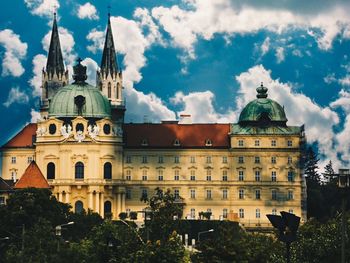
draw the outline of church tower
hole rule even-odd
[[[51,99],[57,92],[60,88],[68,84],[68,70],[65,70],[58,32],[56,17],[56,13],[54,13],[54,18],[51,37],[46,67],[42,72],[42,86],[41,105],[41,109],[40,109],[42,117],[47,117],[48,113],[49,104]]]
[[[113,120],[121,124],[124,120],[125,104],[122,95],[122,72],[119,70],[118,65],[116,58],[116,54],[110,20],[110,14],[108,14],[108,22],[106,35],[102,58],[101,62],[100,71],[97,71],[96,84],[102,93],[107,97],[111,104],[112,110],[112,116]]]

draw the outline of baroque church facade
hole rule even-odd
[[[184,218],[197,219],[200,212],[211,212],[213,219],[236,220],[250,228],[267,224],[266,214],[275,214],[282,210],[291,212],[306,220],[306,192],[304,178],[300,167],[301,151],[305,138],[303,126],[288,126],[284,108],[276,102],[268,98],[268,90],[262,84],[257,89],[257,98],[246,105],[240,115],[238,123],[216,124],[205,123],[197,124],[191,123],[189,116],[182,116],[181,121],[163,121],[159,123],[124,123],[125,104],[123,97],[122,72],[118,67],[111,26],[109,18],[100,69],[97,73],[96,87],[86,83],[86,68],[79,61],[74,68],[73,80],[70,85],[61,50],[56,18],[53,22],[52,32],[46,67],[42,73],[41,120],[27,125],[1,148],[2,168],[0,182],[0,201],[4,202],[10,192],[20,183],[23,189],[23,182],[29,182],[28,186],[35,186],[34,179],[41,173],[58,200],[70,204],[76,212],[90,209],[104,216],[111,216],[116,220],[121,212],[143,211],[145,204],[140,200],[142,196],[151,196],[155,188],[170,189],[174,195],[185,199]],[[33,164],[38,168],[35,177],[30,174]]]

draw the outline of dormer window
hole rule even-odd
[[[175,139],[174,142],[174,146],[180,146],[180,142],[179,139]]]
[[[206,139],[205,144],[205,146],[212,146],[212,141],[210,139]]]
[[[141,146],[148,146],[148,140],[147,139],[143,139],[141,143]]]

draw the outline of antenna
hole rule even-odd
[[[109,3],[107,7],[108,13],[108,17],[110,17],[111,10],[111,6]]]

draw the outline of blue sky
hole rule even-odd
[[[39,102],[41,70],[45,64],[54,8],[57,8],[60,36],[66,65],[71,74],[71,67],[78,56],[83,59],[89,70],[89,80],[93,85],[96,69],[99,65],[107,18],[107,6],[111,5],[111,19],[115,43],[118,53],[119,66],[123,69],[124,85],[124,94],[127,104],[126,121],[141,122],[146,114],[148,120],[155,122],[165,119],[175,119],[182,113],[191,114],[194,122],[236,122],[244,105],[255,97],[255,89],[262,81],[269,89],[269,96],[285,106],[290,125],[301,125],[305,123],[308,141],[317,145],[321,153],[322,165],[330,159],[338,165],[348,165],[350,158],[350,4],[346,1],[315,1],[229,0],[137,1],[15,0],[3,2],[0,12],[0,106],[2,118],[0,137],[1,144],[30,121],[36,121]]]

